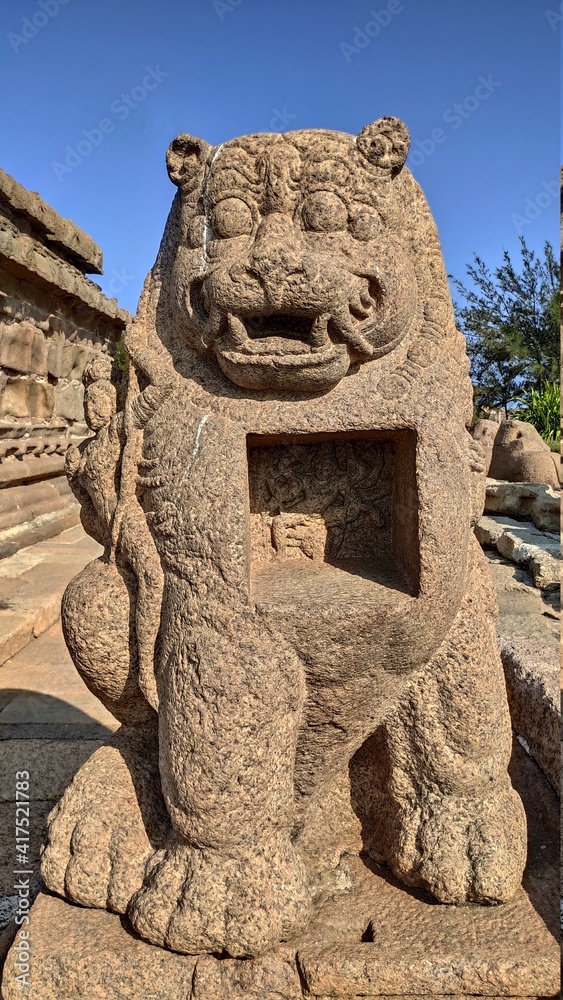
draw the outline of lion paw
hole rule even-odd
[[[80,769],[49,817],[47,843],[43,850],[42,873],[48,889],[79,904],[124,913],[132,895],[142,884],[147,861],[168,833],[168,823],[161,818],[167,816],[160,789],[155,739],[121,729],[108,744],[99,748]]]
[[[498,904],[510,900],[520,886],[526,859],[526,820],[521,800],[510,785],[481,801],[468,797],[448,796],[437,802],[426,802],[423,808],[401,818],[403,829],[400,848],[395,857],[389,857],[389,865],[398,877],[409,884],[427,889],[435,898],[444,903],[465,903]]]
[[[275,841],[224,853],[215,850],[194,848],[178,842],[157,854],[147,868],[145,883],[132,900],[127,914],[138,934],[153,943],[188,955],[205,952],[226,953],[233,957],[258,956],[282,940],[286,940],[302,929],[310,918],[310,898],[304,869],[288,840],[276,835]]]

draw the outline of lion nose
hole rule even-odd
[[[303,252],[298,243],[292,221],[288,216],[280,213],[272,213],[263,219],[256,234],[254,247],[250,257],[250,267],[258,275],[264,286],[272,307],[280,307],[285,281],[288,275],[303,271]]]

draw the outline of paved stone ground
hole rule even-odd
[[[27,770],[30,776],[30,865],[32,886],[39,887],[39,849],[44,838],[47,815],[81,765],[119,725],[88,690],[74,668],[63,639],[59,617],[61,596],[69,580],[102,551],[100,546],[85,535],[81,527],[74,527],[64,532],[55,539],[40,543],[0,562],[0,759],[0,959],[2,955],[2,931],[14,910],[15,828],[16,771]]]
[[[20,550],[16,554],[0,560],[0,664],[3,664],[59,619],[62,594],[68,583],[87,563],[101,554],[101,547],[85,534],[81,526],[77,525],[64,531],[56,537]]]

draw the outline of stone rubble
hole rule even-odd
[[[541,589],[556,589],[560,586],[561,564],[561,545],[559,535],[552,532],[540,531],[532,522],[518,521],[503,514],[482,516],[474,530],[481,545],[495,548],[508,559],[529,569],[532,574],[535,586]]]
[[[486,490],[484,514],[505,514],[514,519],[532,521],[536,528],[545,532],[557,533],[560,529],[561,509],[561,490],[556,490],[544,483],[514,483],[495,480],[488,478],[486,484]]]
[[[560,455],[552,452],[537,430],[531,423],[514,419],[509,419],[500,423],[494,438],[490,463],[488,469],[488,475],[494,479],[515,482],[545,483],[554,488],[559,488],[562,476]]]

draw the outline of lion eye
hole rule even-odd
[[[246,235],[252,233],[252,214],[250,208],[241,198],[227,198],[214,206],[211,215],[211,222],[214,234],[220,238],[230,238],[242,235]]]
[[[350,223],[350,233],[357,239],[363,241],[368,241],[375,238],[378,232],[378,220],[375,214],[368,209],[363,209],[354,215]]]
[[[325,232],[341,230],[345,228],[348,220],[348,214],[345,204],[336,194],[326,191],[320,191],[310,194],[306,199],[303,206],[303,219],[306,227],[311,230]]]

